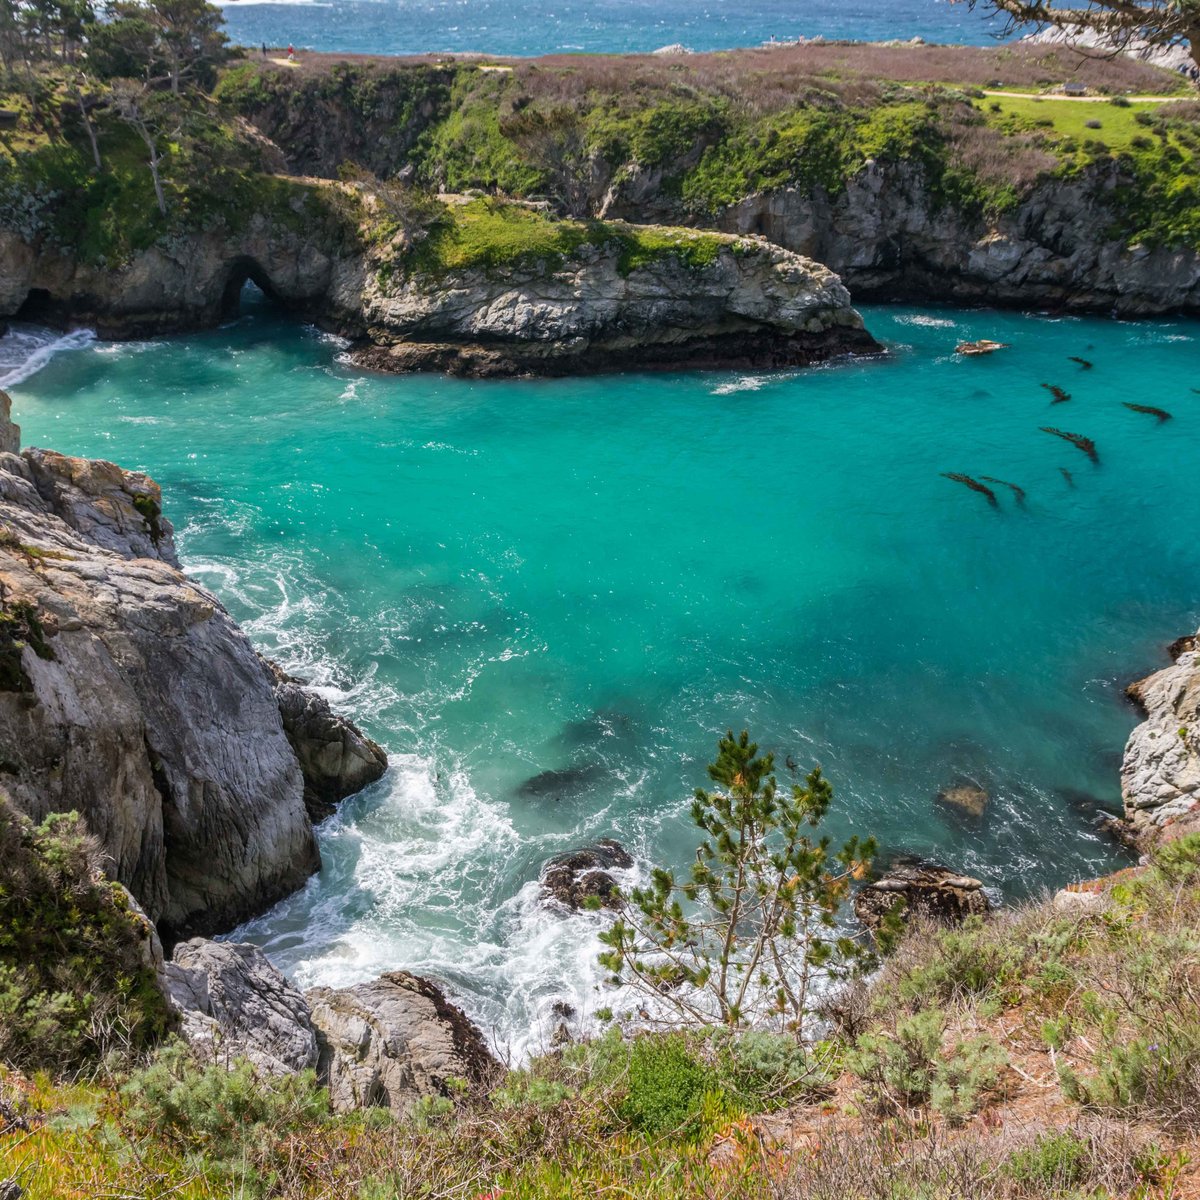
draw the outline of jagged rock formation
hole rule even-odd
[[[267,1074],[283,1074],[315,1067],[320,1081],[328,1085],[335,1111],[382,1106],[404,1115],[419,1097],[448,1093],[451,1079],[485,1082],[498,1067],[478,1030],[433,982],[400,971],[347,989],[314,988],[305,995],[287,981],[257,946],[195,939],[176,945],[172,959],[162,967],[163,987],[179,1017],[182,1034],[200,1058],[227,1063],[242,1057]]]
[[[463,1079],[474,1084],[485,1081],[498,1066],[478,1031],[432,982],[400,971],[342,990],[315,988],[306,993],[320,1040],[319,1074],[328,1083],[335,1112],[381,1105],[403,1115],[421,1095],[447,1094],[450,1079]]]
[[[195,939],[176,945],[171,960],[163,965],[165,991],[181,1017],[181,1033],[200,1057],[228,1063],[243,1057],[267,1074],[284,1074],[316,1067],[318,1059],[317,1035],[305,997],[284,978],[257,946]]]
[[[1175,663],[1130,686],[1128,693],[1146,714],[1146,720],[1133,731],[1126,746],[1121,774],[1124,826],[1136,844],[1147,847],[1164,838],[1173,838],[1200,828],[1200,654],[1194,640],[1180,639],[1175,645],[1180,648]]]
[[[155,244],[120,263],[97,262],[52,244],[26,240],[19,230],[0,227],[0,319],[18,315],[50,324],[91,326],[103,337],[130,338],[213,326],[235,309],[242,284],[251,278],[282,305],[302,315],[349,327],[353,321],[366,267],[362,253],[333,222],[323,219],[306,188],[296,188],[296,212],[290,221],[268,213],[253,214],[238,231],[212,230],[177,236],[168,244]]]
[[[611,872],[616,869],[627,869],[633,867],[633,859],[619,843],[612,839],[600,839],[596,843],[578,850],[559,855],[547,861],[541,873],[540,882],[547,896],[570,909],[579,910],[591,899],[596,898],[602,906],[611,907],[616,901],[618,885]]]
[[[980,880],[954,872],[949,868],[917,859],[904,857],[894,860],[881,878],[870,883],[857,892],[854,899],[854,914],[869,928],[876,929],[898,901],[903,902],[902,917],[919,916],[951,923],[960,921],[971,915],[982,915],[990,909],[990,903]]]
[[[305,686],[304,681],[288,674],[274,662],[264,660],[274,682],[275,697],[282,717],[284,731],[299,761],[304,781],[304,802],[311,820],[316,824],[331,815],[341,800],[360,791],[381,776],[387,765],[386,753],[352,724],[333,712],[325,699]]]
[[[109,856],[113,877],[127,886],[167,938],[226,929],[299,887],[319,863],[300,762],[285,730],[271,673],[215,597],[179,572],[170,523],[162,515],[160,490],[147,476],[42,450],[0,454],[0,770],[13,801],[36,820],[53,811],[79,810]],[[314,777],[314,786],[326,796],[358,786],[382,772],[384,765],[358,733],[345,727],[338,764],[322,759],[339,719],[328,714],[309,754],[303,727],[293,731],[308,759],[350,769],[342,782],[326,773]],[[0,444],[15,445],[14,428],[0,421]]]

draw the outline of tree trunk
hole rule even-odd
[[[160,213],[163,217],[167,217],[167,210],[161,178],[158,168],[160,157],[152,146],[150,153],[149,164],[153,180],[157,202]]]
[[[81,89],[75,89],[74,94],[90,143],[93,156],[95,173],[99,174],[102,169],[102,163],[96,131],[87,109]]]

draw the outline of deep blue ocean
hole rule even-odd
[[[686,813],[722,730],[743,727],[802,767],[821,762],[837,790],[831,831],[876,833],[885,848],[939,858],[982,877],[997,899],[1012,900],[1123,864],[1122,852],[1093,827],[1099,813],[1119,808],[1118,760],[1135,718],[1121,687],[1165,661],[1164,643],[1200,624],[1200,397],[1196,393],[1200,322],[1180,320],[1127,323],[957,309],[867,308],[863,315],[890,355],[802,372],[629,374],[532,383],[367,375],[346,364],[339,340],[255,308],[221,330],[125,345],[23,329],[0,340],[0,373],[29,443],[115,460],[160,480],[186,569],[220,596],[259,646],[321,687],[390,751],[391,771],[320,830],[326,869],[296,896],[243,929],[303,985],[349,983],[402,967],[439,977],[497,1042],[519,1054],[553,1028],[555,1000],[589,1013],[599,1006],[593,916],[565,919],[541,905],[536,879],[546,857],[602,836],[618,836],[645,866],[687,864],[697,840]],[[992,795],[983,821],[962,820],[935,801],[939,789],[968,779]],[[942,474],[957,471],[1011,481],[1025,490],[1024,504],[1001,483],[997,507]],[[955,355],[960,339],[999,337],[1013,348],[980,360]],[[1038,427],[1053,424],[1096,439],[1099,464]],[[1162,425],[1123,402],[1160,404],[1175,417]],[[1052,407],[1043,383],[1063,386],[1072,400]],[[569,772],[549,789],[529,782],[545,771]]]
[[[655,0],[654,4],[627,0],[327,0],[225,0],[222,5],[231,38],[241,44],[375,54],[478,51],[500,55],[527,56],[568,52],[650,52],[667,45],[682,45],[693,51],[721,50],[805,37],[868,40],[923,38],[930,42],[981,44],[990,41],[998,26],[964,4],[951,5],[947,0],[706,0]]]

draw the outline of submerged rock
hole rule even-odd
[[[310,817],[315,824],[331,815],[341,800],[358,792],[381,777],[387,768],[387,756],[381,747],[361,733],[349,720],[334,713],[325,699],[305,686],[304,681],[288,674],[277,663],[263,659],[272,679],[285,733],[298,759],[304,780],[304,801]]]
[[[1165,837],[1170,838],[1200,827],[1200,767],[1200,651],[1194,648],[1182,650],[1172,665],[1128,687],[1127,692],[1135,700],[1147,718],[1130,734],[1121,769],[1124,821],[1130,840],[1145,849]]]
[[[939,791],[936,798],[939,803],[977,820],[983,817],[990,799],[988,791],[972,781],[964,781]]]
[[[404,972],[394,972],[373,981],[338,990],[317,987],[306,993],[320,1042],[319,1075],[328,1082],[334,1111],[379,1106],[403,1115],[423,1096],[447,1094],[451,1080],[460,1079],[479,1084],[488,1081],[499,1066],[476,1028],[459,1008],[449,1002],[436,984]]]
[[[178,944],[164,970],[167,995],[180,1015],[184,1037],[200,1057],[228,1063],[243,1057],[260,1070],[272,1074],[285,1074],[318,1066],[318,1038],[305,997],[273,966],[260,948],[250,945],[195,939]]]
[[[876,929],[896,902],[902,900],[904,917],[921,916],[948,923],[956,923],[972,915],[982,915],[990,909],[990,903],[980,880],[954,872],[949,868],[912,857],[902,857],[893,861],[882,877],[859,890],[854,899],[854,913],[867,928]]]
[[[628,869],[634,865],[632,856],[614,839],[601,839],[591,845],[550,859],[543,867],[540,882],[548,897],[573,910],[580,910],[589,899],[597,898],[604,907],[612,907],[616,902],[618,886],[610,872],[615,869]]]
[[[582,791],[594,783],[606,777],[608,773],[605,767],[596,764],[583,765],[544,771],[524,781],[517,789],[517,794],[522,797],[560,800],[567,796]]]
[[[0,763],[12,801],[37,821],[52,812],[78,810],[110,859],[112,876],[129,888],[167,940],[231,927],[298,888],[319,864],[300,763],[286,734],[273,682],[247,639],[213,595],[178,570],[170,523],[161,515],[159,490],[149,477],[106,463],[29,450],[0,455],[0,652]],[[2,423],[0,441],[14,443],[13,426]]]

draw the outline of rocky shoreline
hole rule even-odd
[[[437,371],[478,377],[557,376],[586,372],[689,366],[752,368],[805,366],[843,355],[880,353],[883,349],[866,331],[840,278],[820,264],[759,238],[614,224],[586,226],[554,221],[519,205],[508,210],[535,223],[535,235],[562,238],[569,249],[520,253],[504,264],[432,265],[413,259],[407,233],[397,245],[349,235],[334,223],[282,221],[258,213],[240,231],[179,236],[168,246],[153,246],[116,268],[27,243],[14,233],[0,230],[0,319],[23,317],[58,326],[88,325],[105,338],[122,339],[208,327],[236,313],[242,284],[251,279],[284,309],[354,341],[353,360],[364,368],[392,372]],[[324,188],[296,190],[298,212],[306,212]],[[371,194],[356,195],[368,208]],[[454,200],[451,213],[466,206]]]
[[[18,452],[19,432],[9,419],[9,399],[0,392],[0,785],[20,809],[37,821],[51,812],[79,811],[107,854],[114,877],[130,890],[167,941],[228,929],[297,889],[320,864],[313,826],[337,801],[381,777],[386,767],[386,754],[315,695],[260,657],[214,595],[182,575],[156,483],[108,462],[83,460],[36,449]]]
[[[1200,830],[1200,651],[1196,636],[1182,636],[1168,649],[1175,662],[1128,687],[1127,693],[1146,718],[1128,739],[1121,770],[1121,783],[1124,814],[1117,829],[1135,846],[1144,850]]]

